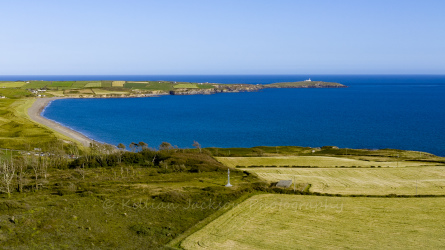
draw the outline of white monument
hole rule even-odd
[[[230,183],[230,169],[228,169],[228,183],[224,186],[228,187],[232,187],[232,185]]]

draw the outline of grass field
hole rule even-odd
[[[94,94],[92,90],[92,89],[87,88],[85,89],[79,89],[65,90],[64,93],[66,95],[92,95]]]
[[[193,89],[198,88],[197,84],[189,83],[185,83],[183,84],[177,84],[172,87],[176,88],[180,88]]]
[[[445,166],[439,166],[437,167],[418,167],[396,168],[315,168],[257,168],[239,169],[254,173],[263,179],[272,182],[294,179],[296,183],[310,183],[312,186],[310,191],[315,192],[337,194],[353,194],[376,195],[398,194],[401,195],[415,195],[417,185],[417,194],[422,195],[432,194],[437,195],[445,195]]]
[[[91,82],[87,83],[84,87],[87,88],[94,88],[103,86],[101,84],[101,82]]]
[[[108,81],[104,80],[105,81],[101,81],[101,87],[110,88],[112,87],[112,81]]]
[[[50,95],[57,96],[55,97],[60,97],[64,96],[64,90],[49,90],[51,91],[46,91],[47,96]]]
[[[112,83],[112,87],[123,87],[126,82],[124,81],[113,81]]]
[[[30,92],[24,89],[8,88],[0,88],[0,96],[4,96],[8,98],[20,98],[29,96],[33,96],[34,95]]]
[[[337,157],[317,156],[282,156],[280,157],[217,157],[217,160],[229,167],[243,166],[247,167],[252,165],[259,166],[300,166],[323,167],[372,167],[370,166],[379,167],[377,166],[386,167],[397,167],[420,166],[426,166],[437,165],[437,163],[432,162],[410,161],[386,161],[361,160]]]
[[[131,82],[133,83],[128,82],[124,84],[125,89],[126,88],[139,89],[145,89],[145,88],[147,85],[147,83],[137,83]]]
[[[44,145],[56,139],[56,133],[29,120],[27,113],[27,109],[31,106],[35,99],[0,99],[0,148],[9,148],[27,150]],[[58,138],[68,139],[68,138],[60,134]]]
[[[51,83],[52,82],[44,81],[30,81],[30,83],[24,85],[20,88],[27,89],[36,89],[43,88],[50,85]]]
[[[210,89],[214,88],[214,86],[210,84],[198,84],[198,88],[203,89]]]
[[[26,84],[26,82],[0,82],[0,88],[19,88]]]
[[[313,196],[271,195],[258,195],[250,198],[210,223],[202,229],[185,239],[180,245],[186,249],[337,249],[342,248],[351,249],[417,249],[421,248],[432,249],[438,249],[445,248],[445,239],[443,235],[445,220],[444,214],[445,210],[445,198],[400,198],[396,199],[378,198],[317,197]]]
[[[149,83],[146,87],[145,89],[150,90],[159,90],[168,91],[173,89],[172,84],[170,82],[156,81],[149,81]]]
[[[73,87],[71,86],[76,82],[72,81],[55,81],[51,83],[48,87],[52,87],[50,88],[56,87],[66,89]]]
[[[77,82],[73,83],[72,88],[82,88],[88,83],[90,82],[88,81],[75,81]]]
[[[127,91],[115,91],[103,89],[94,89],[94,93],[100,95],[104,95],[104,94],[108,95],[115,94],[121,95],[122,94],[129,94],[129,92]]]

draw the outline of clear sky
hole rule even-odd
[[[445,74],[445,1],[439,0],[368,0],[324,0],[311,1],[287,0],[268,1],[254,0],[188,1],[110,0],[0,0],[0,75],[63,74],[232,74]]]

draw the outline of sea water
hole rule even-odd
[[[240,147],[290,145],[317,147],[327,145],[352,148],[366,148],[370,149],[391,148],[425,151],[445,157],[445,76],[431,75],[371,75],[321,75],[315,76],[304,75],[255,76],[20,76],[25,79],[62,80],[96,80],[101,79],[124,80],[160,80],[206,82],[263,84],[274,82],[305,80],[310,77],[314,80],[338,82],[349,86],[349,88],[328,89],[265,89],[257,92],[225,93],[212,95],[166,96],[142,98],[66,99],[53,101],[44,111],[44,116],[78,131],[95,140],[116,145],[122,143],[128,146],[132,142],[144,141],[152,147],[156,147],[164,141],[180,147],[192,147],[193,142],[197,141],[204,147]]]

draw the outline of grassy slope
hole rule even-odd
[[[382,248],[391,249],[415,249],[422,248],[437,249],[445,247],[445,241],[442,236],[445,220],[443,215],[445,198],[412,198],[398,199],[376,198],[348,198],[280,195],[260,195],[251,198],[212,222],[201,230],[187,238],[181,246],[187,249],[277,249],[311,248],[319,249],[355,248],[378,249]]]
[[[45,144],[53,141],[57,138],[68,140],[73,140],[56,132],[31,121],[27,113],[27,109],[31,106],[35,99],[29,98],[31,99],[6,99],[0,100],[0,147],[5,148],[9,148],[27,150],[31,149],[35,147],[40,147]]]
[[[19,88],[26,84],[26,82],[2,82],[4,81],[0,82],[0,87],[3,88]]]
[[[63,170],[51,169],[46,179],[40,176],[43,188],[36,192],[29,192],[35,181],[29,175],[27,179],[28,184],[24,193],[13,193],[11,199],[6,199],[6,194],[0,195],[0,246],[7,248],[22,248],[44,246],[56,248],[89,248],[93,247],[106,248],[152,249],[162,246],[200,221],[219,210],[218,203],[224,205],[243,195],[243,188],[248,187],[255,178],[247,176],[239,171],[232,172],[232,179],[235,186],[229,189],[224,187],[227,177],[225,169],[217,162],[204,154],[194,154],[194,156],[179,154],[173,161],[179,161],[184,157],[188,159],[201,159],[198,165],[215,166],[220,170],[199,173],[166,171],[166,169],[157,167],[140,167],[137,163],[120,167],[86,169],[84,178],[81,169],[73,169]],[[210,208],[209,203],[215,204]],[[195,207],[188,206],[195,203]]]

